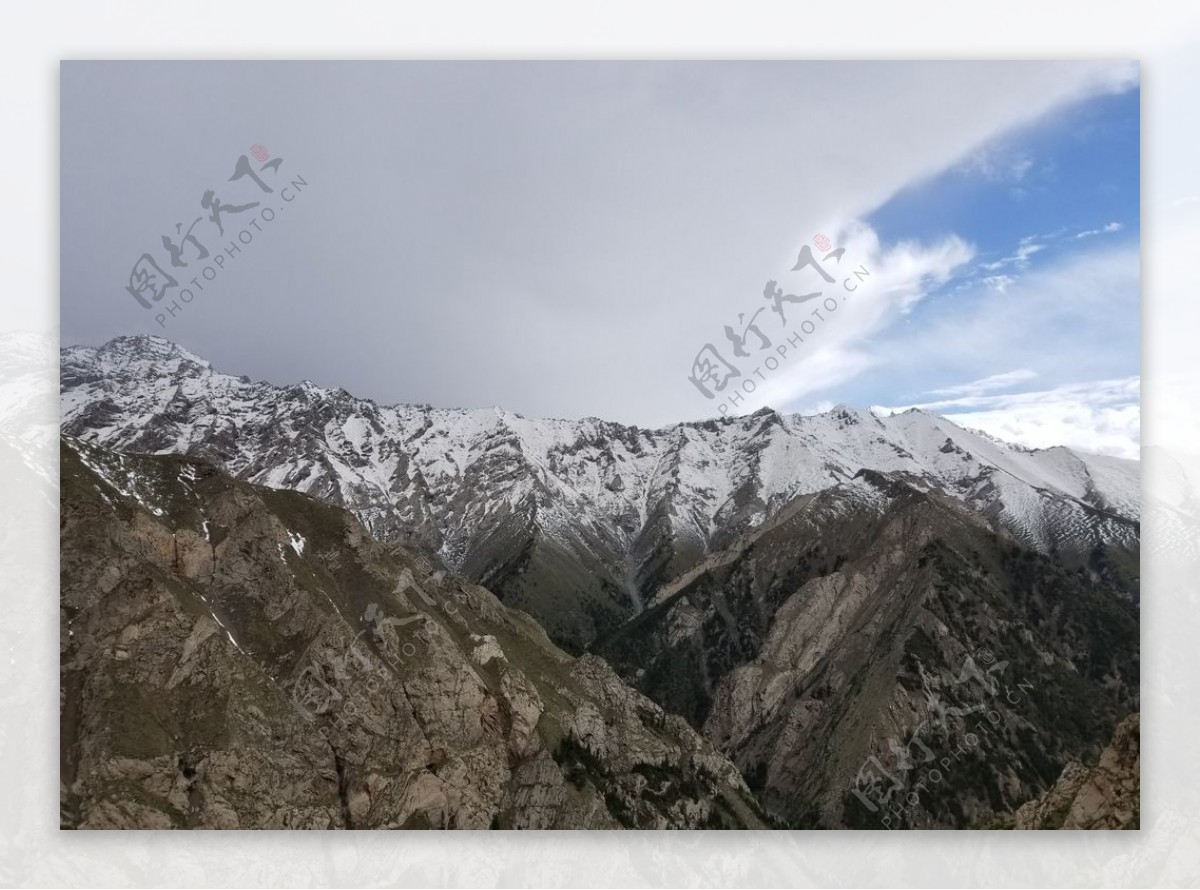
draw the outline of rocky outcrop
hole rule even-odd
[[[1017,810],[1014,821],[1015,829],[1138,829],[1140,825],[1140,714],[1131,714],[1119,724],[1110,745],[1104,749],[1095,765],[1089,768],[1078,762],[1069,762],[1053,787],[1040,798],[1030,801]]]
[[[408,550],[374,540],[350,514],[307,496],[235,482],[204,463],[186,459],[124,455],[65,438],[62,446],[61,761],[63,825],[74,828],[643,828],[754,827],[765,825],[737,769],[685,722],[628,687],[594,655],[576,660],[556,647],[529,616],[508,608],[482,587],[448,576]]]

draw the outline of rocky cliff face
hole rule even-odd
[[[1053,787],[1044,795],[1023,805],[1016,813],[1014,828],[1019,829],[1116,829],[1131,830],[1140,828],[1140,714],[1132,714],[1119,724],[1110,745],[1104,749],[1094,766],[1089,768],[1078,762],[1069,763]]]
[[[1119,718],[1138,706],[1139,672],[1135,553],[1097,550],[1091,562],[1067,566],[993,528],[957,500],[900,476],[866,472],[854,480],[797,500],[770,520],[659,592],[642,614],[596,645],[623,676],[665,707],[684,715],[738,765],[767,811],[793,825],[829,827],[965,827],[992,824],[1052,783],[1068,761],[1095,756]]]
[[[845,483],[864,469],[904,475],[925,490],[938,490],[1035,551],[1086,560],[1098,548],[1137,548],[1140,487],[1136,462],[1076,454],[1065,448],[1032,451],[1001,443],[931,414],[912,412],[883,419],[845,407],[811,418],[763,411],[746,418],[683,424],[651,431],[598,420],[532,420],[501,410],[442,410],[418,406],[385,406],[309,383],[279,387],[217,372],[203,359],[157,337],[117,338],[100,349],[73,347],[62,350],[61,405],[64,433],[123,451],[186,454],[211,461],[239,479],[304,492],[352,510],[374,536],[434,553],[442,564],[493,590],[507,603],[531,612],[557,642],[577,652],[636,614],[658,589],[760,526],[797,499]]]
[[[557,648],[530,617],[503,605],[483,587],[448,576],[401,546],[377,542],[350,514],[305,495],[241,484],[193,458],[130,456],[64,437],[61,458],[61,764],[63,825],[80,828],[619,828],[759,827],[765,823],[738,770],[685,722],[628,687],[595,655],[574,659]]]

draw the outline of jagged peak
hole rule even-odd
[[[817,418],[833,420],[846,425],[866,424],[877,425],[881,423],[879,419],[871,410],[857,407],[846,403],[838,403],[827,411],[809,416]]]
[[[137,335],[125,335],[114,338],[95,350],[95,354],[99,357],[111,359],[142,360],[160,361],[174,359],[188,362],[210,370],[212,367],[209,361],[172,341],[157,335],[141,334]]]

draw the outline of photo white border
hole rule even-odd
[[[57,333],[58,316],[58,61],[89,58],[1137,58],[1142,62],[1143,140],[1143,441],[1200,470],[1199,379],[1195,336],[1200,279],[1195,258],[1200,223],[1200,176],[1196,171],[1196,97],[1200,87],[1200,8],[1175,4],[1169,14],[1147,4],[1010,2],[1004,4],[851,2],[803,5],[783,2],[425,3],[218,2],[173,4],[139,2],[116,4],[56,2],[8,6],[0,65],[0,104],[5,116],[3,243],[8,246],[3,328]],[[1153,499],[1155,463],[1148,460],[1143,555],[1143,778],[1141,831],[1122,833],[909,832],[609,833],[89,833],[58,830],[58,651],[57,518],[52,505],[23,519],[37,526],[37,545],[13,552],[9,542],[0,542],[7,652],[0,652],[0,886],[553,886],[917,886],[1200,886],[1200,782],[1197,778],[1200,623],[1196,565],[1164,539]],[[47,384],[57,379],[57,356],[45,369]]]

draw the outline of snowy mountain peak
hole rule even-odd
[[[68,347],[62,350],[63,362],[82,363],[94,362],[97,368],[107,372],[112,371],[158,368],[171,370],[191,366],[211,371],[211,366],[208,361],[165,338],[152,335],[119,336],[98,348],[79,346]]]
[[[844,404],[817,416],[782,415],[767,409],[734,420],[684,423],[653,431],[599,420],[533,420],[500,408],[463,410],[407,405],[387,406],[310,384],[282,387],[217,372],[204,360],[160,337],[126,337],[94,349],[62,349],[62,431],[127,451],[188,454],[212,460],[237,477],[273,487],[296,489],[353,509],[376,535],[436,551],[448,565],[488,581],[494,573],[519,573],[524,596],[536,600],[542,588],[572,582],[594,591],[621,589],[633,603],[641,591],[733,538],[762,524],[792,500],[846,483],[865,469],[934,487],[1033,547],[1088,550],[1100,543],[1136,538],[1140,483],[1136,462],[1080,455],[1065,448],[1033,452],[1002,443],[923,411],[882,418]],[[530,565],[542,564],[547,577],[529,573]]]

